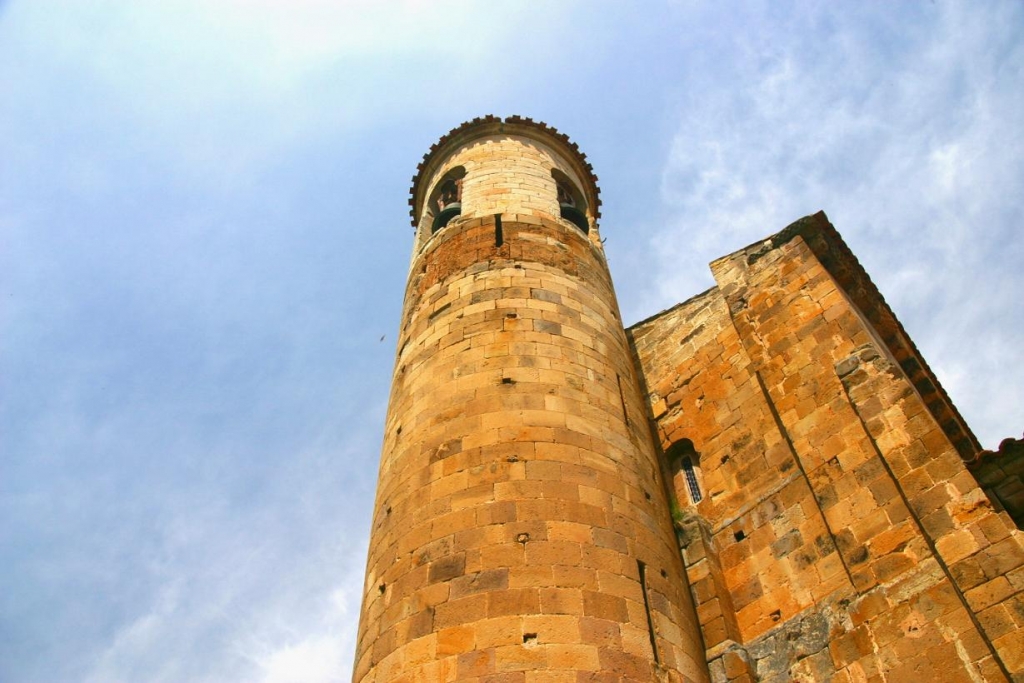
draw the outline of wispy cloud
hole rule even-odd
[[[797,13],[764,6],[755,19],[762,30],[735,34],[728,50],[738,56],[720,71],[704,74],[685,103],[662,181],[662,195],[674,219],[654,237],[665,277],[651,294],[652,308],[663,307],[701,289],[710,281],[704,263],[784,227],[796,218],[823,208],[852,246],[986,444],[995,445],[1007,423],[1024,423],[1016,387],[1024,386],[1024,364],[1012,341],[1024,327],[1018,264],[1024,249],[1019,227],[1024,214],[1024,199],[1018,189],[1024,170],[1024,126],[1016,114],[1024,104],[1020,72],[1024,51],[1019,35],[1024,18],[1020,6],[998,2],[984,9],[953,2],[903,9],[904,17],[884,6],[803,8]],[[1003,377],[1005,387],[965,381],[970,377]]]

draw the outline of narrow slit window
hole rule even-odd
[[[639,579],[642,591],[643,601],[646,614],[650,641],[655,662],[660,664],[660,658],[657,643],[657,636],[654,624],[649,595],[646,572],[646,565],[642,561],[637,560]]]
[[[622,410],[625,423],[627,427],[631,427],[630,422],[621,379],[620,375],[616,374],[616,377]]]
[[[702,490],[702,478],[700,464],[700,457],[689,439],[682,439],[672,444],[666,453],[667,461],[670,465],[673,476],[673,487],[677,501],[681,502],[688,499],[692,505],[699,503],[704,497]]]
[[[692,502],[696,503],[702,500],[702,495],[691,456],[685,456],[682,460],[681,464],[683,472],[685,476],[687,486]]]

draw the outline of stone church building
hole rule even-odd
[[[717,286],[627,328],[621,320],[600,236],[597,177],[576,144],[543,122],[490,116],[464,123],[435,143],[418,168],[410,199],[415,234],[383,445],[353,680],[359,683],[437,682],[522,683],[653,681],[858,681],[925,682],[1024,681],[1024,441],[1006,439],[997,452],[985,452],[872,282],[824,213],[802,218],[780,232],[710,263]]]

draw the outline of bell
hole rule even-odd
[[[585,214],[571,204],[563,202],[560,205],[560,214],[563,219],[567,220],[575,225],[586,234],[589,232],[589,225]]]
[[[461,202],[453,202],[446,205],[434,218],[432,229],[432,234],[445,227],[450,220],[461,213]]]

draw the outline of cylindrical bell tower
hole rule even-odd
[[[461,125],[430,149],[414,178],[411,203],[416,236],[406,293],[381,461],[353,680],[359,683],[405,681],[704,681],[708,678],[701,638],[680,558],[662,476],[596,224],[599,205],[596,178],[577,146],[549,126],[517,117],[486,117]]]

